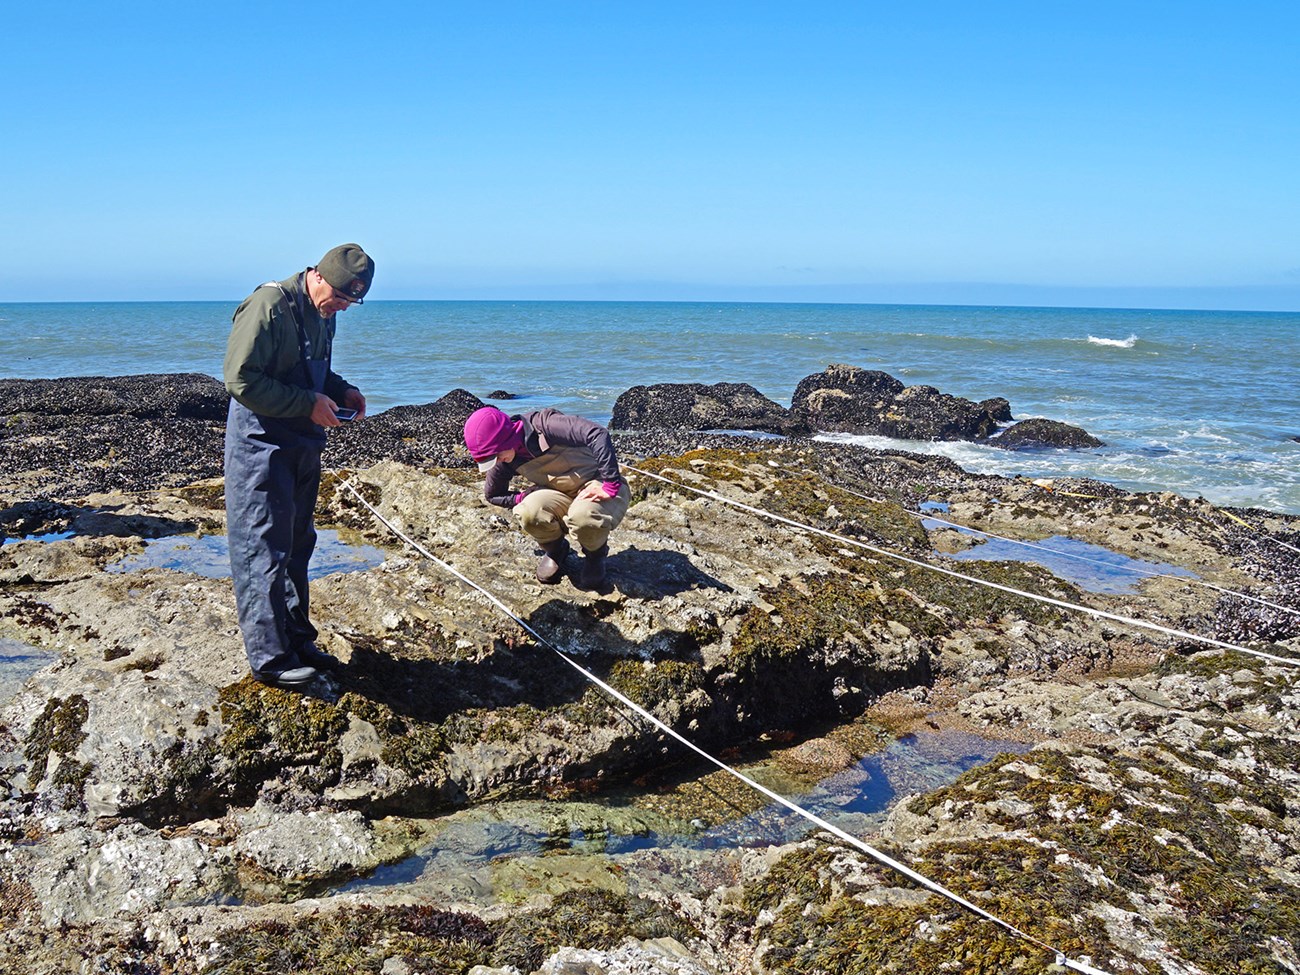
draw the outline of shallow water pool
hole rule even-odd
[[[968,549],[953,553],[940,553],[946,558],[959,561],[1018,561],[1041,565],[1058,577],[1087,591],[1101,593],[1132,593],[1143,579],[1156,576],[1174,576],[1197,578],[1196,573],[1176,565],[1135,559],[1104,547],[1059,535],[1037,541],[1019,541],[988,537],[978,532],[935,519],[925,518],[921,522],[927,530],[947,528],[982,539],[979,543]]]
[[[211,578],[230,577],[229,551],[225,534],[200,536],[179,535],[149,540],[144,552],[124,557],[106,567],[106,571],[120,573],[139,571],[152,568],[165,568]],[[382,550],[370,545],[344,542],[335,529],[318,529],[318,539],[309,569],[309,578],[314,579],[336,573],[360,571],[382,564],[385,556]]]
[[[58,659],[58,654],[44,650],[7,638],[0,638],[0,706],[5,705],[15,697],[28,678],[42,668]]]
[[[66,540],[77,535],[73,530],[57,532],[37,534],[15,538],[0,536],[0,545],[31,541],[48,543]]]
[[[432,887],[486,903],[494,899],[492,874],[508,862],[558,852],[605,858],[657,849],[711,850],[780,844],[798,840],[817,827],[776,802],[723,823],[672,820],[622,799],[586,801],[538,800],[490,804],[454,813],[440,820],[436,840],[422,852],[331,889],[330,894],[344,894],[367,888]],[[964,733],[928,731],[907,737],[800,792],[788,792],[776,785],[784,776],[770,766],[747,766],[741,771],[830,823],[854,835],[865,836],[879,828],[894,805],[909,794],[933,790],[954,781],[959,775],[1003,752],[1024,753],[1027,744]]]

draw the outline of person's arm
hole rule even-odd
[[[501,507],[512,508],[522,496],[522,492],[514,492],[509,489],[518,465],[514,463],[507,464],[498,462],[486,474],[484,484],[484,496],[488,503]]]
[[[316,394],[310,390],[287,384],[274,377],[289,357],[286,342],[292,347],[292,359],[299,359],[296,331],[278,292],[264,288],[253,293],[236,311],[223,366],[223,377],[227,390],[236,401],[256,413],[276,417],[310,416],[316,404]]]

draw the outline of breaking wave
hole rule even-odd
[[[1132,334],[1126,339],[1116,339],[1093,336],[1090,333],[1087,338],[1087,342],[1092,344],[1122,348],[1128,349],[1134,347],[1138,340],[1137,334]]]

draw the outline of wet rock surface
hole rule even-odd
[[[74,496],[104,489],[148,490],[164,480],[177,484],[220,475],[224,424],[229,399],[220,383],[199,373],[116,377],[77,377],[53,380],[0,380],[0,481],[27,499]]]
[[[945,459],[828,444],[658,429],[618,435],[636,500],[612,541],[608,592],[536,584],[533,549],[502,512],[482,504],[458,426],[480,401],[459,390],[433,404],[388,411],[335,434],[317,520],[387,550],[383,566],[313,582],[313,617],[345,670],[296,695],[248,678],[228,581],[171,569],[109,574],[104,567],[162,534],[222,532],[219,419],[203,419],[217,466],[150,469],[143,453],[129,492],[113,462],[94,468],[76,460],[97,445],[78,425],[20,413],[64,466],[18,470],[8,452],[0,485],[0,524],[8,538],[72,531],[59,541],[7,541],[0,549],[0,638],[58,653],[0,712],[0,969],[17,972],[502,971],[854,972],[946,970],[954,959],[997,958],[1002,969],[1042,970],[1053,957],[907,882],[832,835],[714,850],[667,847],[606,856],[571,839],[676,825],[684,833],[761,808],[764,799],[625,714],[546,645],[558,648],[696,743],[728,757],[769,753],[784,776],[840,775],[852,761],[920,725],[992,730],[1036,747],[980,764],[952,785],[901,800],[870,842],[1043,940],[1112,972],[1292,971],[1300,922],[1300,668],[1065,609],[928,570],[884,553],[951,568],[1002,586],[1296,658],[1300,655],[1300,519],[1075,480],[1047,489],[1028,481],[970,475]],[[917,508],[921,500],[945,501],[952,522],[1021,540],[1067,535],[1145,560],[1182,566],[1221,590],[1173,577],[1150,578],[1124,595],[1087,594],[1036,565],[943,562]],[[496,861],[473,874],[438,865],[458,834],[440,816],[478,810],[486,833],[517,799],[550,804],[556,820],[550,849]],[[152,395],[143,376],[119,386],[88,383],[104,405],[126,389],[155,413],[159,457],[183,456],[182,397],[169,376]],[[430,553],[503,599],[544,644],[439,565],[414,553],[380,525],[343,480]],[[429,849],[438,883],[361,885],[329,898],[325,892]],[[616,788],[629,794],[626,820],[585,801]],[[832,534],[821,536],[722,502],[724,498]]]
[[[1104,446],[1103,442],[1089,434],[1081,428],[1057,421],[1038,418],[1030,418],[1014,424],[989,441],[991,445],[1011,450],[1094,448]]]
[[[1003,413],[1001,401],[987,406],[941,392],[930,385],[908,387],[887,373],[838,364],[829,366],[823,373],[806,377],[797,385],[790,410],[815,429],[916,440],[978,440],[989,436],[998,426],[990,408]]]
[[[720,383],[711,385],[697,384],[660,384],[633,387],[618,396],[612,411],[611,428],[618,430],[643,430],[666,429],[697,430],[721,429],[765,431],[778,434],[805,435],[813,432],[808,425],[746,383]]]

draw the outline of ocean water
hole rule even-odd
[[[510,409],[552,405],[606,422],[619,393],[636,384],[746,382],[787,407],[799,380],[836,362],[889,372],[907,384],[925,384],[971,399],[1006,396],[1017,420],[1041,415],[1083,427],[1108,444],[1095,451],[1013,453],[982,445],[902,442],[882,438],[835,436],[839,440],[944,454],[971,471],[1035,477],[1088,476],[1137,490],[1170,490],[1219,503],[1300,512],[1300,422],[1294,399],[1300,372],[1300,313],[804,304],[630,302],[431,302],[374,300],[340,315],[334,367],[367,394],[371,413],[396,405],[431,402],[457,386],[482,397],[499,388],[518,395]],[[222,302],[0,304],[0,376],[26,378],[184,371],[219,375],[231,314],[238,301]]]

